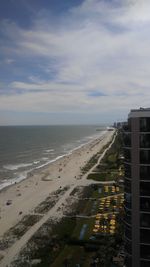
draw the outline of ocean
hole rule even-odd
[[[90,141],[95,138],[100,136],[106,130],[106,126],[95,126],[90,126],[1,126],[0,129],[0,190],[7,186],[20,181],[26,178],[29,172],[42,167],[73,151],[75,149]]]

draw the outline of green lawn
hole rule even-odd
[[[114,171],[109,170],[111,171],[107,172],[109,171],[105,172],[90,173],[87,178],[87,179],[91,179],[95,181],[107,181],[116,180],[116,179],[118,176],[118,172]]]

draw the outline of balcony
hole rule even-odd
[[[150,182],[140,182],[140,196],[150,196]]]
[[[146,198],[142,197],[140,199],[140,210],[144,212],[150,212],[150,198]]]
[[[140,118],[140,132],[150,132],[150,118],[148,117],[146,118]]]
[[[140,267],[150,267],[150,262],[145,260],[141,260],[140,263]]]
[[[142,166],[141,164],[140,169],[140,180],[149,180],[150,182],[150,166]]]
[[[140,248],[140,258],[145,259],[146,259],[150,260],[150,245],[141,245]],[[150,262],[149,263],[150,265]]]
[[[140,134],[140,148],[150,148],[150,134]]]
[[[140,164],[150,164],[150,150],[141,150],[140,153]]]
[[[140,215],[140,226],[144,228],[150,228],[150,214],[142,213]]]
[[[140,232],[140,243],[149,244],[150,244],[150,230],[148,229],[141,229]]]

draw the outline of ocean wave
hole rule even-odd
[[[36,160],[38,161],[34,161],[33,164],[39,164],[40,162],[40,160]]]
[[[4,188],[20,182],[21,181],[27,178],[27,172],[20,174],[19,176],[13,179],[5,180],[4,179],[0,185],[0,190],[4,189]]]
[[[44,151],[44,154],[53,154],[54,150],[55,149],[48,149]]]
[[[8,164],[3,166],[4,169],[14,171],[12,170],[17,170],[21,168],[29,167],[33,165],[33,163],[21,163],[19,164]]]
[[[64,157],[65,157],[71,153],[66,153],[68,154],[65,154],[58,156],[57,157],[53,159],[48,161],[45,163],[41,165],[36,167],[35,169],[39,169],[44,167],[50,164],[51,163],[52,163]]]
[[[41,160],[42,161],[46,161],[50,159],[46,157],[42,157]]]

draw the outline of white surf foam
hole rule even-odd
[[[19,170],[17,169],[28,167],[33,165],[33,163],[22,163],[20,164],[8,164],[3,166],[4,169],[13,171],[14,170]]]

